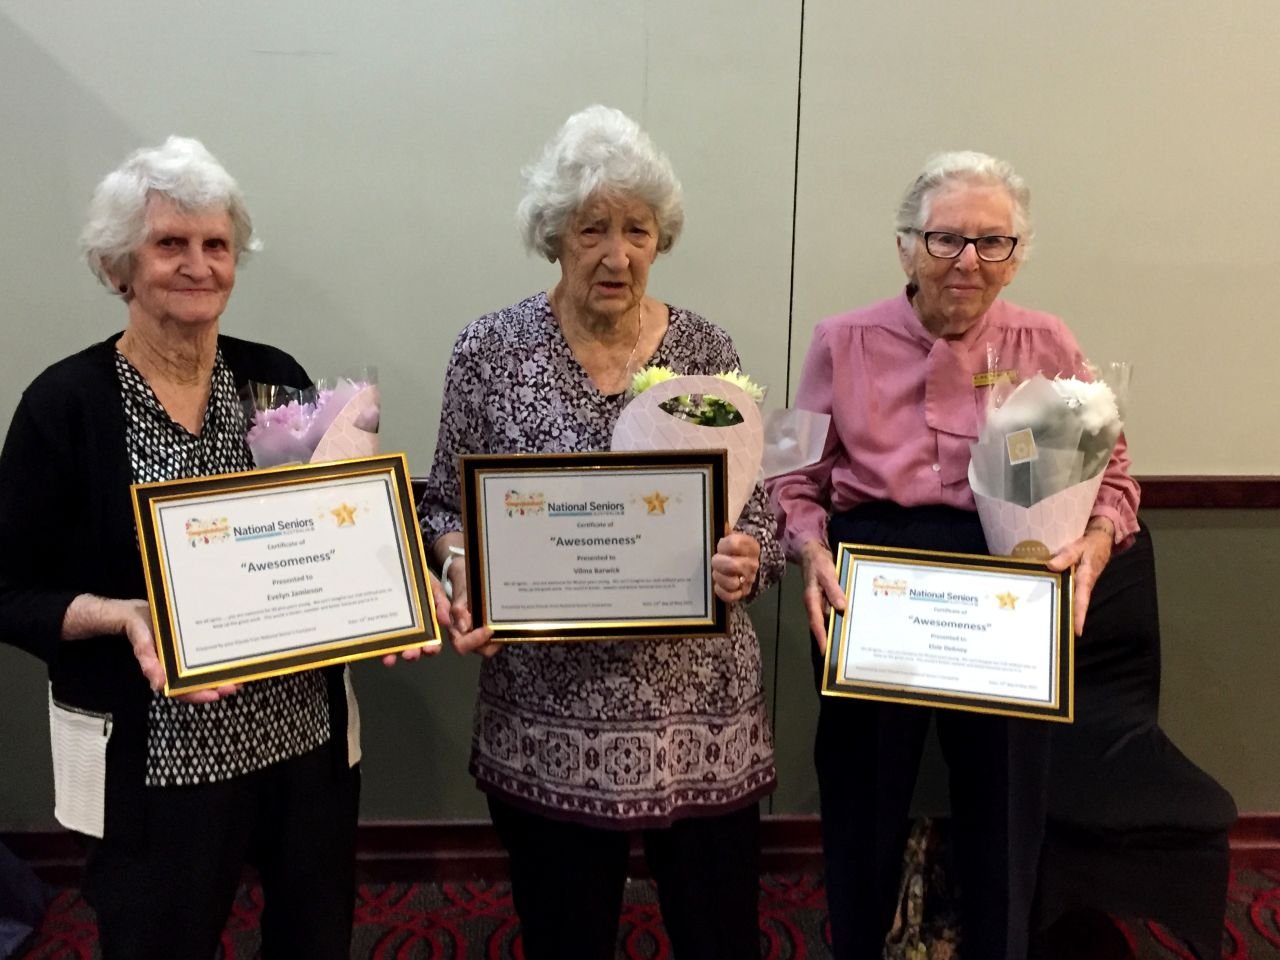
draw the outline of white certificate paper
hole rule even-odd
[[[286,487],[158,505],[158,529],[167,562],[165,569],[181,669],[194,670],[285,651],[324,646],[369,633],[413,629],[415,619],[405,560],[387,532],[395,529],[394,507],[388,477],[338,478],[299,489]]]
[[[720,534],[716,527],[716,484],[723,482],[710,467],[638,466],[649,454],[607,455],[636,461],[624,468],[598,464],[587,468],[485,465],[467,480],[475,503],[468,507],[469,537],[476,541],[469,562],[479,574],[480,589],[473,588],[473,609],[479,608],[483,623],[500,631],[496,639],[542,639],[570,635],[602,637],[676,632],[678,636],[725,632],[717,624],[720,603],[714,596],[710,561]],[[502,636],[502,627],[519,628],[519,635]]]
[[[403,455],[390,456],[134,486],[135,509],[159,652],[173,694],[229,682],[236,682],[440,642]]]
[[[1070,583],[1039,565],[989,557],[886,550],[842,544],[838,567],[846,595],[846,611],[832,616],[825,692],[972,710],[1069,720],[1071,712],[1071,633],[1069,629]]]

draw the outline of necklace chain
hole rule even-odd
[[[630,371],[631,365],[634,361],[642,333],[644,316],[643,303],[642,299],[638,306],[638,313],[636,337],[629,355],[625,364],[622,369],[621,374],[622,386],[624,389],[629,385]]]

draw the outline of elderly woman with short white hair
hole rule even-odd
[[[1077,371],[1084,357],[1063,321],[998,299],[1019,269],[1032,237],[1027,186],[1008,163],[974,152],[950,152],[931,158],[906,191],[896,221],[898,259],[908,282],[899,295],[819,323],[805,361],[795,401],[798,407],[832,415],[832,424],[823,458],[811,467],[769,481],[787,556],[804,566],[804,605],[812,631],[815,677],[820,676],[826,641],[824,622],[829,605],[845,606],[831,552],[840,542],[986,554],[987,547],[967,478],[970,443],[976,439],[987,392],[988,356],[998,357],[1001,373],[1015,379]],[[948,769],[965,957],[1024,960],[1046,805],[1048,724],[1038,721],[824,696],[821,701],[815,756],[820,792],[826,877],[835,956],[840,960],[881,957],[897,899],[909,804],[928,726],[935,718]],[[1075,625],[1081,631],[1093,584],[1116,546],[1126,545],[1137,530],[1138,485],[1129,477],[1126,446],[1122,438],[1110,462],[1084,534],[1052,559],[1055,570],[1076,565]]]
[[[125,330],[49,367],[23,392],[0,457],[0,638],[48,662],[57,818],[90,839],[83,891],[95,914],[104,958],[213,958],[246,861],[256,863],[266,899],[261,931],[266,955],[348,958],[353,915],[355,829],[360,781],[356,758],[348,753],[349,691],[340,665],[172,698],[160,694],[165,676],[156,656],[130,497],[129,485],[252,469],[238,387],[250,380],[301,387],[309,382],[303,367],[280,349],[222,335],[218,326],[243,257],[257,245],[239,185],[198,141],[171,136],[162,146],[138,150],[98,185],[81,241],[91,270],[128,310]]]
[[[514,900],[530,960],[613,957],[629,851],[629,831],[640,831],[676,956],[735,960],[758,955],[758,800],[773,789],[775,778],[758,643],[744,605],[780,576],[782,561],[762,488],[757,487],[735,530],[719,541],[712,564],[716,593],[731,604],[731,635],[722,638],[492,644],[490,629],[473,629],[463,562],[449,564],[455,647],[488,655],[482,665],[470,767],[510,856]],[[420,508],[423,530],[438,564],[462,545],[458,455],[606,451],[633,372],[654,363],[688,374],[714,374],[740,366],[730,336],[689,309],[668,305],[647,292],[650,268],[675,242],[684,223],[680,189],[669,163],[634,122],[616,110],[595,106],[572,116],[527,172],[527,193],[518,210],[526,246],[560,266],[555,287],[470,323],[457,339],[449,362],[434,462]]]

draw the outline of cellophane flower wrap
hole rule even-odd
[[[376,374],[370,369],[356,375],[321,380],[303,389],[249,382],[242,397],[251,423],[246,439],[256,466],[262,468],[291,464],[349,459],[375,455],[378,451],[380,405]]]
[[[1049,378],[1040,373],[1016,385],[997,380],[991,388],[986,416],[978,441],[971,445],[969,480],[991,552],[1045,559],[1080,536],[1087,524],[1109,459],[1123,428],[1131,367],[1122,361],[1101,368],[1086,365],[1072,375]]]
[[[764,443],[763,421],[758,407],[765,391],[736,369],[715,375],[682,376],[665,367],[652,366],[635,374],[629,391],[631,398],[615,423],[611,446],[614,451],[644,451],[724,448],[728,454],[728,512],[731,525],[738,519],[759,477]]]

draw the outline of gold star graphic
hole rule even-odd
[[[330,511],[334,515],[337,520],[337,526],[355,525],[354,516],[358,508],[344,503],[338,507]]]
[[[665,504],[671,499],[658,492],[645,496],[641,496],[646,504],[648,514],[665,514]]]
[[[1009,592],[996,595],[1000,609],[1016,609],[1016,604],[1018,597]]]

